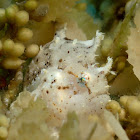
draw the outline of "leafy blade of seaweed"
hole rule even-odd
[[[138,0],[134,1],[134,3],[129,12],[126,16],[121,25],[120,29],[116,35],[115,37],[111,48],[112,48],[109,54],[110,56],[114,58],[122,54],[127,48],[127,43],[126,45],[128,37],[128,36],[130,33],[130,23],[131,19],[133,16],[134,11],[136,7],[137,1]]]

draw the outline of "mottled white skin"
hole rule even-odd
[[[110,71],[112,64],[112,59],[108,58],[107,64],[103,67],[97,68],[95,59],[96,55],[95,53],[97,49],[100,45],[101,40],[104,38],[103,34],[97,31],[96,38],[91,39],[93,40],[85,41],[69,40],[65,38],[65,29],[58,32],[55,36],[53,41],[40,48],[40,51],[38,55],[31,63],[29,69],[29,75],[28,79],[32,81],[31,77],[33,76],[35,77],[31,84],[27,89],[30,90],[32,95],[35,95],[35,100],[39,97],[46,101],[47,106],[51,115],[50,114],[50,119],[64,120],[68,111],[75,111],[77,114],[85,116],[96,113],[100,114],[105,107],[105,105],[110,99],[108,92],[109,87],[105,76]]]

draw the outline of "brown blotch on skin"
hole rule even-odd
[[[91,91],[87,85],[87,84],[84,85],[87,87],[89,95],[90,93],[91,95]]]
[[[82,61],[78,61],[78,63],[82,63]]]
[[[67,86],[61,88],[63,89],[66,90],[64,89],[69,89],[69,87]]]
[[[74,72],[68,71],[68,74],[70,74],[76,77],[79,77],[73,73]]]
[[[88,64],[85,64],[84,67],[87,68],[88,68]]]
[[[58,70],[59,69],[63,70],[64,69],[58,66]]]
[[[63,39],[67,40],[72,41],[72,40],[66,37]]]
[[[77,93],[77,91],[74,91],[74,95],[78,94]]]
[[[61,64],[62,60],[62,59],[60,59],[59,61]]]

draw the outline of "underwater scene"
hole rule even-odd
[[[48,0],[0,0],[0,140],[140,140],[140,0]]]

